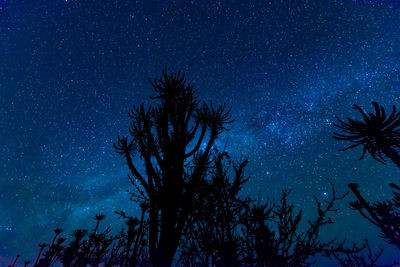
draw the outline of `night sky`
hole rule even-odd
[[[347,192],[347,183],[359,182],[361,192],[371,201],[391,198],[389,182],[397,182],[399,171],[393,164],[383,165],[368,157],[358,162],[361,150],[342,152],[336,151],[348,145],[332,139],[335,117],[360,117],[351,107],[355,102],[367,110],[372,110],[371,101],[377,101],[388,109],[400,101],[400,5],[398,1],[219,1],[211,0],[193,1],[143,0],[130,1],[38,0],[33,1],[1,0],[0,5],[0,263],[20,253],[23,259],[33,258],[38,250],[38,243],[49,242],[54,228],[61,227],[69,231],[96,223],[92,219],[96,213],[106,213],[105,223],[118,230],[121,223],[113,212],[122,209],[133,215],[140,209],[130,199],[125,189],[131,189],[127,176],[128,170],[122,157],[116,154],[112,146],[118,135],[127,133],[130,120],[127,114],[133,104],[151,103],[150,97],[153,93],[147,77],[159,77],[164,66],[171,71],[183,70],[202,100],[232,105],[232,115],[235,121],[217,141],[217,147],[226,148],[234,159],[249,158],[247,173],[250,178],[242,195],[274,200],[279,198],[282,189],[293,189],[291,199],[297,208],[303,208],[305,219],[315,217],[316,206],[313,201],[313,194],[322,200],[330,195],[328,178],[335,182],[338,193]],[[349,209],[347,203],[355,198],[351,194],[337,205],[342,209],[335,217],[335,224],[324,229],[323,238],[347,238],[352,243],[368,238],[371,244],[385,249],[383,262],[395,258],[396,250],[378,237],[378,230],[356,212]]]

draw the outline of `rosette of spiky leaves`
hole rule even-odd
[[[396,107],[393,106],[391,115],[387,117],[384,107],[379,105],[377,102],[372,102],[375,109],[375,114],[371,113],[366,114],[358,105],[354,104],[352,108],[358,110],[361,114],[364,120],[355,120],[348,118],[346,122],[336,117],[339,123],[334,125],[343,131],[343,133],[334,133],[334,139],[349,141],[353,144],[339,151],[343,151],[354,148],[358,146],[363,146],[363,151],[360,160],[363,159],[367,151],[376,160],[382,163],[385,163],[385,156],[391,157],[387,155],[388,149],[393,151],[393,149],[397,151],[400,147],[400,130],[398,129],[400,126],[400,112],[396,112]]]

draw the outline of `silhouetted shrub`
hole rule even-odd
[[[53,266],[55,263],[70,267],[75,266],[79,267],[88,266],[126,266],[149,265],[149,260],[146,247],[147,243],[146,232],[148,222],[144,220],[144,211],[140,219],[134,218],[127,216],[122,212],[117,213],[125,219],[125,225],[117,235],[110,235],[111,230],[109,226],[101,232],[99,229],[100,222],[106,217],[100,214],[95,216],[96,224],[93,230],[89,232],[84,229],[80,229],[74,230],[70,237],[73,239],[66,245],[70,238],[60,236],[63,230],[59,229],[54,230],[55,235],[51,243],[44,243],[39,245],[40,249],[37,257],[33,265],[35,267],[42,267]],[[16,260],[13,264],[13,267],[17,262],[18,256]],[[26,262],[26,266],[31,262]]]
[[[318,254],[329,257],[333,255],[340,260],[340,255],[356,257],[361,250],[344,248],[344,243],[333,240],[322,242],[319,235],[322,227],[333,223],[331,217],[337,210],[334,206],[335,202],[344,198],[346,194],[337,196],[333,183],[331,183],[331,199],[321,203],[316,198],[317,216],[314,220],[308,220],[308,226],[304,230],[301,226],[302,210],[296,211],[293,205],[288,202],[289,191],[283,191],[282,196],[279,202],[262,204],[248,198],[240,198],[239,194],[243,184],[249,180],[243,175],[247,160],[242,161],[237,164],[233,164],[228,155],[224,152],[215,154],[213,161],[214,165],[210,179],[205,179],[197,189],[193,212],[188,220],[183,237],[179,262],[183,266],[310,266],[314,257]],[[233,167],[230,173],[234,176],[229,176],[229,167]]]
[[[150,108],[134,107],[130,115],[132,122],[129,129],[131,137],[120,137],[114,146],[118,153],[124,156],[131,174],[129,178],[135,189],[131,194],[133,200],[139,204],[142,211],[139,219],[129,216],[123,211],[115,212],[125,221],[125,225],[118,234],[112,235],[110,226],[100,231],[100,225],[105,216],[100,214],[95,216],[96,223],[93,230],[77,229],[68,237],[62,237],[63,229],[56,229],[52,242],[40,244],[37,258],[32,264],[36,267],[52,266],[57,263],[66,266],[170,266],[178,249],[177,264],[185,266],[250,266],[287,267],[310,266],[318,254],[336,260],[343,266],[375,266],[383,251],[373,254],[367,241],[362,247],[345,248],[343,243],[336,240],[321,241],[320,232],[323,227],[333,223],[332,216],[337,210],[334,206],[337,201],[343,199],[347,194],[337,195],[333,183],[329,181],[331,188],[330,198],[321,203],[316,197],[316,217],[303,227],[302,210],[297,210],[288,200],[290,191],[283,191],[280,201],[263,203],[250,198],[241,197],[242,186],[250,179],[244,176],[247,160],[234,163],[225,151],[219,152],[214,146],[216,138],[224,131],[227,124],[231,122],[230,110],[223,105],[218,107],[198,101],[191,85],[187,85],[183,74],[177,73],[169,74],[164,70],[161,78],[150,81],[156,93],[158,104]],[[388,119],[383,108],[374,102],[376,113],[367,115],[357,106],[364,118],[364,122],[349,119],[349,124],[339,120],[341,129],[348,135],[334,133],[337,139],[355,142],[350,148],[361,145],[376,159],[382,161],[385,155],[397,164],[396,152],[400,120],[400,113],[396,113],[395,108]],[[349,186],[359,200],[350,204],[366,218],[381,228],[383,237],[400,248],[399,221],[400,193],[395,191],[393,200],[370,205],[362,197],[354,183]],[[145,175],[141,174],[133,161],[138,156],[144,163]],[[19,254],[11,266],[15,266],[19,259]],[[400,188],[392,184],[396,191]],[[25,262],[26,267],[31,262]]]

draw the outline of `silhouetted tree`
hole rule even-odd
[[[363,147],[362,159],[367,151],[371,154],[373,158],[382,163],[385,161],[385,156],[389,158],[400,168],[400,157],[398,153],[400,146],[400,112],[396,113],[395,105],[391,114],[387,119],[385,109],[376,102],[372,102],[375,109],[375,114],[369,113],[368,115],[358,106],[354,104],[353,108],[359,110],[365,121],[359,121],[348,118],[348,124],[337,118],[341,125],[334,124],[342,130],[348,135],[334,133],[334,138],[341,140],[347,140],[355,144],[341,150],[345,150],[362,145]],[[358,212],[366,219],[375,225],[380,228],[382,237],[386,239],[389,243],[393,244],[400,248],[400,192],[393,191],[394,196],[392,200],[381,201],[371,204],[362,196],[358,188],[359,184],[350,183],[348,186],[357,198],[357,201],[351,202],[350,207]],[[398,186],[393,183],[389,185],[396,190],[400,190]]]
[[[118,142],[114,146],[118,153],[124,156],[131,174],[129,178],[136,190],[130,194],[139,203],[142,211],[140,219],[129,216],[123,211],[115,212],[126,221],[119,234],[112,235],[110,226],[100,232],[100,224],[105,215],[95,215],[96,223],[92,231],[78,229],[73,232],[71,241],[61,236],[63,229],[56,229],[51,243],[39,244],[40,249],[33,267],[43,267],[58,264],[65,266],[170,266],[178,247],[180,252],[179,264],[186,266],[247,266],[286,267],[310,266],[316,254],[335,259],[343,266],[375,266],[382,252],[374,254],[367,243],[360,247],[344,248],[344,243],[336,240],[322,241],[320,237],[320,228],[333,223],[331,217],[337,210],[334,206],[335,202],[344,198],[348,194],[337,195],[333,183],[329,181],[332,191],[329,198],[322,202],[315,198],[317,215],[314,220],[307,220],[307,226],[302,226],[302,209],[295,211],[295,206],[288,201],[290,191],[283,191],[282,196],[277,203],[268,202],[263,204],[252,199],[240,197],[242,187],[249,180],[244,175],[247,159],[234,164],[227,152],[219,152],[213,145],[219,134],[225,130],[226,124],[231,122],[230,111],[225,105],[216,107],[198,101],[191,86],[187,85],[183,74],[177,73],[169,74],[164,70],[161,78],[150,81],[156,93],[155,99],[159,101],[158,105],[149,108],[135,107],[129,114],[132,120],[129,130],[131,137],[118,137]],[[341,125],[336,125],[349,135],[334,134],[337,139],[355,142],[350,148],[364,144],[364,153],[368,150],[375,159],[383,161],[383,154],[396,161],[394,153],[400,147],[397,128],[400,120],[394,109],[387,121],[384,109],[373,102],[377,114],[367,116],[359,107],[354,105],[364,116],[364,122],[349,120],[348,124],[338,119]],[[349,184],[351,189],[358,199],[350,205],[382,230],[383,237],[400,248],[400,213],[400,187],[390,184],[396,191],[393,200],[370,205],[360,194],[355,184]],[[134,161],[136,155],[144,164],[144,170],[139,169]],[[20,258],[18,254],[11,266],[15,266]],[[368,248],[366,257],[358,254]]]
[[[157,95],[152,98],[161,101],[156,107],[146,108],[142,105],[138,107],[134,107],[130,114],[132,121],[130,128],[131,140],[127,137],[119,137],[117,142],[114,146],[119,154],[124,156],[133,178],[131,180],[139,190],[137,195],[143,202],[148,202],[149,210],[149,248],[151,260],[154,266],[170,265],[177,249],[187,219],[192,209],[194,194],[195,190],[204,176],[210,164],[209,158],[210,152],[217,137],[225,128],[226,124],[230,122],[230,109],[226,109],[225,105],[214,108],[212,104],[202,104],[197,100],[191,85],[186,85],[184,74],[176,73],[168,74],[165,69],[160,79],[149,80]],[[133,159],[137,154],[143,162],[146,174],[141,173]],[[208,140],[205,139],[208,131]]]
[[[387,242],[396,246],[400,249],[400,187],[392,183],[389,185],[394,189],[393,192],[394,196],[392,200],[381,201],[371,204],[364,199],[360,192],[358,188],[358,184],[352,184],[354,183],[348,185],[352,191],[357,198],[357,201],[351,202],[350,205],[352,209],[356,210],[366,219],[381,229],[381,235]]]
[[[381,163],[385,163],[385,157],[390,159],[400,168],[400,156],[398,152],[400,148],[400,130],[398,129],[400,125],[400,112],[396,113],[396,108],[394,105],[391,115],[387,118],[385,110],[383,106],[379,106],[378,102],[372,102],[375,109],[375,114],[370,113],[366,114],[358,105],[354,104],[352,108],[360,111],[364,121],[350,119],[349,117],[347,123],[336,117],[339,123],[334,125],[342,130],[344,134],[334,132],[334,139],[349,141],[353,144],[345,148],[340,150],[343,151],[359,146],[363,146],[363,151],[360,160],[364,157],[367,151],[368,151],[373,158]]]
[[[333,183],[329,182],[331,185],[331,198],[322,203],[315,198],[317,209],[317,217],[313,220],[308,220],[308,227],[303,229],[300,227],[302,219],[302,209],[296,212],[293,204],[288,204],[288,197],[291,191],[284,191],[279,202],[268,209],[266,204],[265,206],[257,205],[252,208],[252,212],[246,213],[249,217],[245,230],[245,240],[247,255],[247,262],[253,264],[253,266],[309,266],[312,264],[311,260],[318,254],[328,255],[335,251],[344,253],[343,242],[338,242],[334,239],[329,241],[324,242],[320,240],[320,229],[326,225],[333,223],[331,215],[339,210],[334,207],[334,203],[338,200],[343,199],[348,193],[337,196]]]
[[[240,245],[241,239],[240,234],[241,220],[245,212],[250,201],[248,198],[243,200],[238,196],[243,184],[249,179],[244,177],[244,169],[247,164],[247,160],[243,160],[237,164],[233,164],[226,152],[219,153],[217,151],[213,159],[214,164],[209,179],[204,179],[200,185],[196,190],[195,199],[193,206],[193,212],[188,220],[182,244],[182,251],[180,257],[180,263],[186,266],[192,266],[196,264],[200,264],[206,266],[229,266],[239,262],[240,254]],[[229,179],[228,171],[231,164],[233,167],[233,179]]]
[[[211,174],[211,178],[204,180],[196,192],[196,200],[194,211],[190,216],[182,242],[181,252],[179,263],[184,266],[309,266],[313,257],[318,254],[327,255],[334,252],[339,253],[350,253],[343,246],[343,242],[337,242],[333,240],[325,242],[321,241],[319,235],[322,227],[333,222],[330,215],[338,210],[333,207],[335,202],[345,197],[345,195],[338,196],[331,182],[332,190],[331,199],[322,203],[316,200],[317,212],[317,219],[308,221],[309,227],[302,230],[300,226],[302,218],[302,211],[295,211],[294,205],[288,203],[289,191],[284,191],[282,197],[277,204],[260,204],[248,198],[242,199],[239,195],[243,184],[249,180],[244,177],[244,169],[247,163],[246,159],[235,166],[225,152],[216,154],[214,160],[215,164]],[[229,172],[231,165],[233,170]]]
[[[391,114],[387,119],[385,109],[376,102],[372,102],[375,109],[375,114],[370,113],[366,114],[360,107],[354,104],[353,108],[358,110],[362,114],[364,121],[359,121],[348,118],[348,124],[336,117],[340,124],[333,124],[338,128],[342,129],[345,134],[334,133],[334,138],[340,140],[345,140],[354,143],[342,151],[362,145],[363,151],[360,160],[364,157],[365,153],[368,151],[374,159],[382,163],[385,163],[385,157],[390,158],[400,169],[400,155],[398,154],[400,147],[400,112],[396,113],[396,107],[394,106]],[[382,237],[389,243],[395,245],[400,249],[400,187],[392,183],[390,185],[393,189],[394,196],[392,200],[379,201],[375,203],[371,204],[361,195],[358,184],[350,183],[348,186],[357,198],[357,200],[349,203],[351,208],[358,211],[362,216],[376,226],[380,228]],[[348,254],[345,259],[334,255],[343,266],[378,266],[374,263],[382,255],[382,250],[374,255],[373,254],[367,242],[368,254],[367,258],[358,255]]]
[[[67,246],[65,244],[68,238],[59,236],[64,231],[61,229],[54,229],[55,235],[51,243],[47,243],[39,244],[40,250],[32,267],[48,267],[57,264],[64,266],[84,267],[89,266],[122,266],[126,267],[142,265],[149,265],[147,253],[145,249],[147,240],[146,236],[147,224],[144,213],[144,208],[140,220],[126,215],[124,212],[116,212],[125,219],[125,225],[118,234],[114,236],[110,234],[111,230],[109,226],[103,231],[99,232],[99,225],[105,216],[101,214],[95,216],[96,224],[91,233],[83,229],[75,229],[71,235],[72,239]],[[12,266],[14,266],[20,256],[18,256]],[[25,262],[26,267],[31,262]]]

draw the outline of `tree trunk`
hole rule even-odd
[[[168,267],[172,265],[172,263],[177,247],[177,243],[175,238],[175,234],[176,234],[171,227],[166,227],[162,229],[160,229],[160,233],[159,246],[157,247],[156,256],[152,258],[152,263],[154,267],[163,266]],[[165,233],[170,229],[169,233]]]
[[[150,259],[153,265],[156,266],[159,258],[159,253],[158,234],[158,226],[159,222],[158,217],[158,210],[154,202],[154,200],[150,200],[149,219],[149,249]]]
[[[172,264],[173,256],[175,255],[167,255],[168,253],[162,249],[160,249],[157,254],[157,257],[153,258],[152,261],[152,266],[155,267],[170,267]]]
[[[166,181],[163,190],[164,192],[168,192],[168,195],[162,194],[160,202],[160,212],[159,229],[157,229],[159,235],[157,239],[157,247],[155,251],[153,251],[152,262],[152,266],[171,266],[175,254],[178,246],[178,234],[176,229],[178,212],[179,200],[177,197],[181,192],[175,190],[178,188],[175,181],[170,179],[176,178],[172,175],[168,175],[170,176],[165,179]],[[175,184],[175,186],[171,186],[171,182]]]

